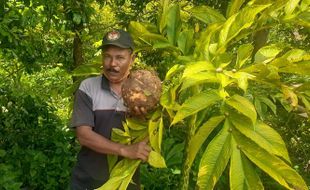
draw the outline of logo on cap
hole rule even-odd
[[[107,39],[111,41],[112,41],[116,40],[120,38],[120,33],[119,32],[114,30],[114,31],[109,32],[107,36]]]

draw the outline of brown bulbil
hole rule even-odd
[[[124,82],[122,86],[122,95],[124,102],[128,109],[128,113],[133,116],[141,116],[139,112],[135,111],[135,107],[148,112],[154,109],[157,105],[159,101],[161,93],[161,82],[159,78],[156,73],[151,71],[145,70],[136,70],[132,71],[128,78]]]

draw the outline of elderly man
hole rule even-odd
[[[146,141],[130,145],[125,145],[116,143],[110,140],[112,128],[118,128],[122,127],[122,123],[125,119],[126,108],[123,103],[121,95],[121,85],[128,75],[135,58],[133,41],[129,33],[123,30],[113,30],[104,35],[102,49],[103,75],[89,78],[82,81],[79,88],[76,93],[72,118],[72,127],[76,130],[76,135],[81,145],[81,149],[78,155],[77,163],[72,172],[71,189],[76,190],[94,189],[103,185],[109,178],[109,172],[107,158],[108,154],[118,155],[122,157],[126,157],[132,159],[139,159],[146,161],[151,150]],[[129,189],[140,189],[139,184],[138,176],[134,177],[135,184],[131,184]]]

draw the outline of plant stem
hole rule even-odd
[[[189,186],[189,181],[190,177],[191,165],[190,167],[188,152],[189,154],[189,145],[192,138],[194,136],[196,127],[195,126],[196,118],[196,114],[193,116],[192,116],[189,122],[186,138],[184,152],[182,172],[180,188],[182,190],[188,190]]]

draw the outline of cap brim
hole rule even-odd
[[[133,49],[133,48],[129,46],[125,46],[121,44],[117,43],[106,43],[102,45],[97,49],[101,49],[106,46],[111,45],[116,46],[122,48],[127,48],[130,49],[128,48],[132,49]]]

